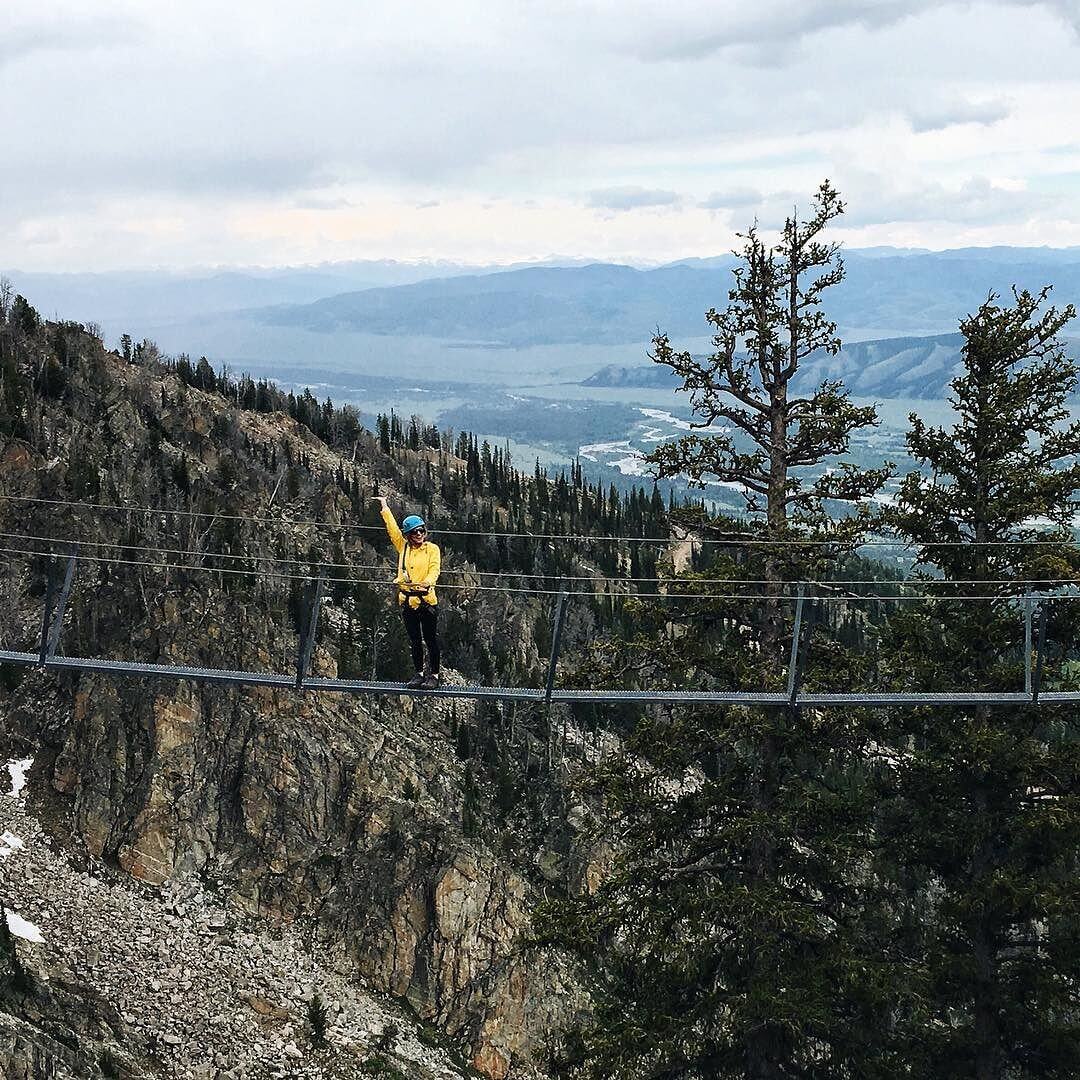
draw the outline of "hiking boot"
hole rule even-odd
[[[423,688],[426,680],[425,674],[421,672],[417,672],[413,678],[406,683],[406,687],[412,689],[418,689]]]
[[[436,690],[440,685],[440,676],[437,672],[426,675],[422,681],[421,688],[425,690]]]

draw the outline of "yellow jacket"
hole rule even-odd
[[[438,603],[434,587],[440,571],[441,557],[439,546],[428,540],[418,546],[411,545],[403,535],[393,514],[387,507],[380,511],[385,526],[398,555],[398,571],[394,581],[399,585],[427,585],[427,591],[422,594],[409,594],[398,590],[399,605],[407,601],[412,608],[417,609],[422,602],[433,606]]]

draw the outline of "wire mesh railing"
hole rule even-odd
[[[43,537],[1,549],[27,574],[35,562],[45,575],[39,622],[8,625],[0,662],[26,667],[144,678],[188,679],[213,684],[272,687],[282,690],[380,695],[405,694],[561,704],[606,703],[709,705],[737,705],[789,709],[857,706],[1014,705],[1080,701],[1080,692],[1066,685],[1044,686],[1051,607],[1080,597],[1072,579],[1006,580],[955,582],[926,581],[874,583],[886,591],[857,594],[841,580],[793,583],[789,592],[766,588],[766,581],[711,581],[725,591],[691,591],[702,584],[668,580],[658,590],[614,595],[608,590],[518,588],[499,585],[461,584],[460,589],[551,598],[550,652],[537,685],[501,687],[467,683],[426,690],[409,688],[388,679],[347,678],[312,670],[327,588],[338,582],[385,588],[388,579],[203,566],[139,557],[139,551],[109,557],[84,551],[69,543],[63,553],[46,551]],[[206,662],[207,649],[197,656],[96,656],[66,653],[63,647],[65,619],[82,572],[120,566],[136,571],[179,569],[191,574],[260,576],[304,587],[294,611],[295,651],[289,661],[259,671],[228,663],[227,651]],[[699,665],[696,685],[646,685],[647,679],[621,680],[623,685],[567,685],[573,680],[560,672],[567,614],[574,605],[601,597],[611,604],[651,604],[658,609],[691,601],[716,607],[710,618],[726,627],[728,641],[739,643],[740,626],[750,626],[762,607],[780,621],[787,638],[786,659],[762,685],[720,684]],[[912,687],[902,679],[861,686],[814,685],[806,681],[816,628],[828,623],[822,612],[893,608],[909,605],[990,604],[1005,619],[1015,618],[1016,686],[951,685]],[[683,632],[694,632],[695,610],[681,615]],[[24,602],[7,605],[9,613],[28,606]],[[956,592],[960,586],[980,590]]]

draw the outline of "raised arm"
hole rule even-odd
[[[380,507],[380,512],[389,536],[396,551],[400,554],[405,544],[405,540],[393,514],[389,508],[384,497],[377,497]]]

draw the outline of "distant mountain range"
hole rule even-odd
[[[805,389],[826,379],[839,380],[855,395],[864,396],[941,399],[947,395],[949,382],[960,370],[962,335],[956,333],[916,338],[905,337],[845,344],[837,355],[819,354],[806,361],[800,373],[799,389]]]
[[[888,398],[915,398],[940,399],[946,395],[949,382],[958,371],[962,338],[959,333],[924,337],[903,337],[846,344],[836,356],[820,354],[803,363],[796,384],[802,391],[811,388],[825,379],[840,379],[854,395]],[[607,365],[581,382],[585,386],[663,389],[673,389],[682,384],[667,366],[653,365],[629,366]]]
[[[115,271],[96,273],[45,273],[0,269],[0,276],[6,277],[43,312],[86,322],[129,323],[127,328],[138,335],[139,326],[154,322],[186,319],[280,304],[306,304],[329,296],[361,290],[405,285],[433,278],[447,279],[462,274],[477,276],[508,271],[505,265],[471,266],[445,261],[403,262],[392,260],[361,260],[298,267],[176,271]],[[571,266],[584,260],[552,259],[550,264]]]
[[[844,257],[871,258],[908,258],[916,256],[928,256],[949,260],[1002,262],[1008,264],[1043,264],[1080,263],[1080,247],[1058,248],[1041,247],[1027,248],[998,245],[996,246],[970,247],[935,251],[925,248],[901,248],[886,246],[847,249]],[[715,257],[682,259],[666,265],[680,265],[700,267],[715,267],[735,265],[736,259],[731,254]]]
[[[524,269],[483,276],[473,275],[427,281],[395,288],[374,289],[331,297],[309,305],[285,306],[256,313],[266,323],[323,332],[356,331],[372,334],[421,336],[488,344],[511,348],[540,344],[614,344],[647,338],[662,311],[679,311],[692,305],[701,323],[703,312],[715,299],[717,287],[726,289],[730,272],[671,267],[649,272],[612,264],[594,264],[582,267]]]
[[[676,339],[708,337],[705,311],[725,305],[731,284],[731,257],[713,260],[690,260],[649,270],[602,263],[576,267],[534,267],[484,275],[467,275],[346,293],[303,305],[287,305],[252,313],[262,323],[325,333],[354,332],[391,336],[420,336],[514,348],[538,345],[619,344],[646,341],[658,326]],[[936,335],[954,331],[960,317],[978,307],[991,291],[1006,292],[1015,284],[1032,290],[1052,282],[1058,303],[1080,300],[1080,250],[1042,250],[989,248],[947,252],[846,253],[847,279],[830,292],[828,310],[848,339]]]
[[[657,364],[629,366],[612,365],[604,366],[582,381],[580,385],[598,387],[673,389],[682,385],[682,381],[675,376],[669,367]]]
[[[159,271],[53,274],[0,270],[41,311],[128,330],[138,337],[143,327],[225,313],[241,313],[258,325],[427,337],[511,348],[539,344],[617,344],[646,341],[658,326],[677,338],[710,336],[703,313],[726,302],[734,256],[685,259],[652,269],[555,257],[533,265],[472,267],[452,262],[367,260],[297,267],[194,271]],[[989,247],[934,252],[880,247],[845,252],[849,278],[832,292],[828,307],[847,339],[943,334],[955,330],[958,318],[978,305],[990,290],[1007,290],[1013,283],[1032,288],[1055,282],[1058,302],[1080,299],[1080,249]]]

